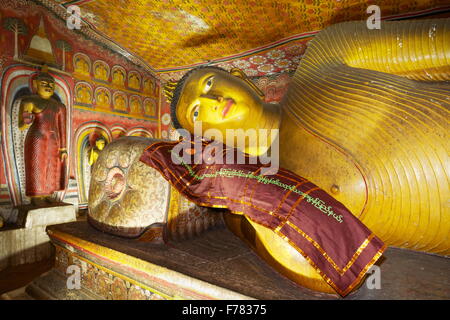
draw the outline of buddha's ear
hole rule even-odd
[[[240,78],[244,80],[248,79],[247,75],[240,69],[238,68],[233,68],[230,71],[229,70],[230,74]]]
[[[229,71],[231,75],[232,75],[242,79],[243,80],[259,95],[262,100],[264,100],[265,95],[264,94],[248,77],[241,69],[237,68],[233,68]]]
[[[174,91],[176,88],[178,84],[178,81],[173,80],[169,80],[164,86],[163,89],[163,93],[165,96],[168,102],[171,103],[174,95]]]

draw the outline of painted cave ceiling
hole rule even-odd
[[[188,68],[193,65],[219,61],[228,58],[247,56],[254,52],[313,35],[317,31],[331,24],[343,21],[367,19],[369,15],[366,10],[369,4],[377,4],[381,7],[382,18],[400,18],[404,15],[449,5],[448,0],[387,0],[383,1],[341,0],[174,0],[84,0],[74,1],[42,0],[43,3],[51,4],[53,8],[64,9],[71,5],[80,6],[84,26],[101,35],[115,46],[124,49],[125,53],[137,57],[147,66],[157,73],[161,73]]]

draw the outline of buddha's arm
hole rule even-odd
[[[90,154],[88,164],[91,166],[93,166],[96,161],[98,157],[98,153],[93,147],[90,152]]]
[[[19,122],[18,120],[19,128],[20,130],[24,130],[30,126],[32,124],[24,118],[24,113],[28,113],[29,114],[33,112],[34,108],[34,103],[30,101],[24,100],[20,103],[18,118],[19,116]]]
[[[368,29],[365,22],[347,22],[334,25],[319,33],[313,41],[309,50],[305,56],[306,61],[310,60],[317,67],[336,64],[344,64],[352,67],[373,70],[403,76],[412,80],[435,81],[450,80],[450,19],[435,19],[433,20],[424,20],[392,22],[381,22],[381,29]]]

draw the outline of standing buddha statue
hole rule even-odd
[[[20,104],[19,117],[19,126],[22,131],[29,127],[24,144],[25,182],[26,195],[31,197],[31,202],[36,205],[42,205],[47,201],[53,201],[52,195],[56,191],[64,190],[66,185],[66,162],[67,158],[66,131],[66,106],[53,98],[55,87],[55,81],[53,77],[44,71],[37,75],[33,82],[35,89],[37,93],[23,98]]]

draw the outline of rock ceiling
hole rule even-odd
[[[368,5],[377,3],[381,6],[382,17],[392,17],[447,5],[449,0],[388,0],[384,1],[338,0],[165,0],[90,0],[68,1],[46,0],[60,7],[75,5],[80,7],[83,21],[91,28],[125,51],[139,58],[158,73],[187,68],[193,65],[216,61],[228,57],[237,57],[249,54],[260,47],[273,47],[283,39],[293,39],[299,35],[320,30],[331,24],[342,21],[366,19],[370,15],[366,12]]]

